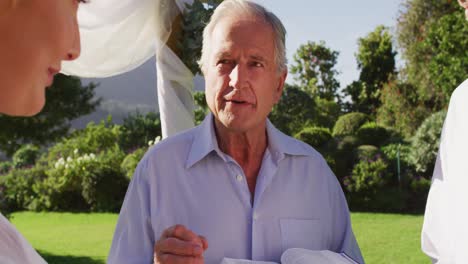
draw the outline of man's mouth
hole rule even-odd
[[[227,100],[227,102],[230,102],[236,104],[246,104],[247,102],[246,101],[238,100]]]

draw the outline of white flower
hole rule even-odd
[[[92,159],[95,159],[96,157],[94,153],[92,153],[88,156]]]
[[[78,154],[78,149],[75,149],[74,152],[75,155]]]
[[[67,161],[66,159],[67,162],[72,162],[72,158],[71,157],[67,157]]]
[[[152,146],[153,144],[153,140],[150,140],[148,143],[149,146]]]
[[[158,136],[155,138],[154,144],[158,144],[156,143],[160,142],[161,138],[162,137]]]

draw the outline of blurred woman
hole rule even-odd
[[[0,0],[0,113],[17,116],[29,116],[38,113],[45,104],[45,88],[51,85],[55,74],[60,71],[62,61],[76,59],[80,53],[80,40],[77,22],[77,11],[80,3],[85,2],[84,0]],[[46,263],[32,247],[0,212],[0,263]]]

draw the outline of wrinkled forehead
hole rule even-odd
[[[265,56],[274,56],[274,33],[271,25],[264,20],[264,19],[252,16],[238,17],[229,16],[220,20],[214,28],[210,42],[212,52],[217,53],[221,51],[226,51],[239,49],[252,51],[263,54]]]

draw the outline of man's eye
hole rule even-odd
[[[253,61],[252,66],[257,67],[263,67],[263,63],[259,62],[254,62]]]
[[[79,3],[85,3],[83,4],[89,3],[89,0],[78,0]]]
[[[232,61],[225,59],[221,59],[223,60],[219,60],[218,63],[219,64],[230,64],[231,62]]]

